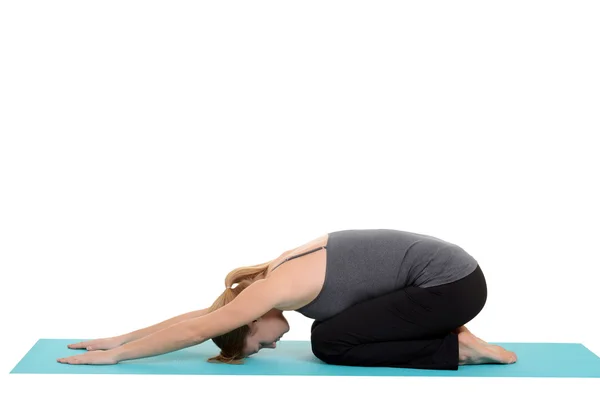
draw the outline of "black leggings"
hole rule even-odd
[[[313,354],[321,360],[329,364],[357,366],[371,366],[447,370],[458,370],[458,335],[451,331],[469,322],[482,310],[487,298],[487,284],[479,264],[474,272],[457,281],[439,286],[424,288],[410,286],[354,305],[325,321],[314,321],[311,330],[311,343]]]

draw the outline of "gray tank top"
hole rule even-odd
[[[352,305],[408,286],[431,287],[453,282],[465,277],[477,268],[478,262],[459,246],[431,236],[390,229],[364,229],[360,230],[344,230],[329,233],[327,245],[286,259],[286,261],[326,248],[326,273],[323,288],[312,302],[296,310],[309,318],[321,321],[330,318]]]

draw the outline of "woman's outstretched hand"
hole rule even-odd
[[[109,350],[120,346],[126,342],[122,337],[116,337],[98,339],[71,344],[70,343],[67,347],[71,349],[85,349],[89,351],[98,350]]]
[[[119,362],[114,352],[109,350],[108,351],[100,350],[97,351],[92,351],[64,358],[57,359],[57,363],[58,362],[65,364],[89,364],[102,365],[115,364]]]

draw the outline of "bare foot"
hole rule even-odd
[[[505,349],[500,346],[488,344],[480,339],[477,338],[467,330],[464,330],[458,333],[459,351],[459,365],[488,364],[492,364],[496,363],[503,364],[509,364],[517,362],[517,357],[515,353]]]
[[[471,335],[475,337],[476,340],[482,344],[487,345],[489,345],[489,343],[488,343],[476,336],[464,325],[452,331],[454,333],[459,334],[462,332],[466,332]]]

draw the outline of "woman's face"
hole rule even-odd
[[[279,341],[284,334],[289,331],[289,325],[281,310],[273,310],[257,320],[249,324],[250,332],[247,336],[245,345],[244,354],[246,357],[256,353],[263,348],[276,348],[276,342]]]

